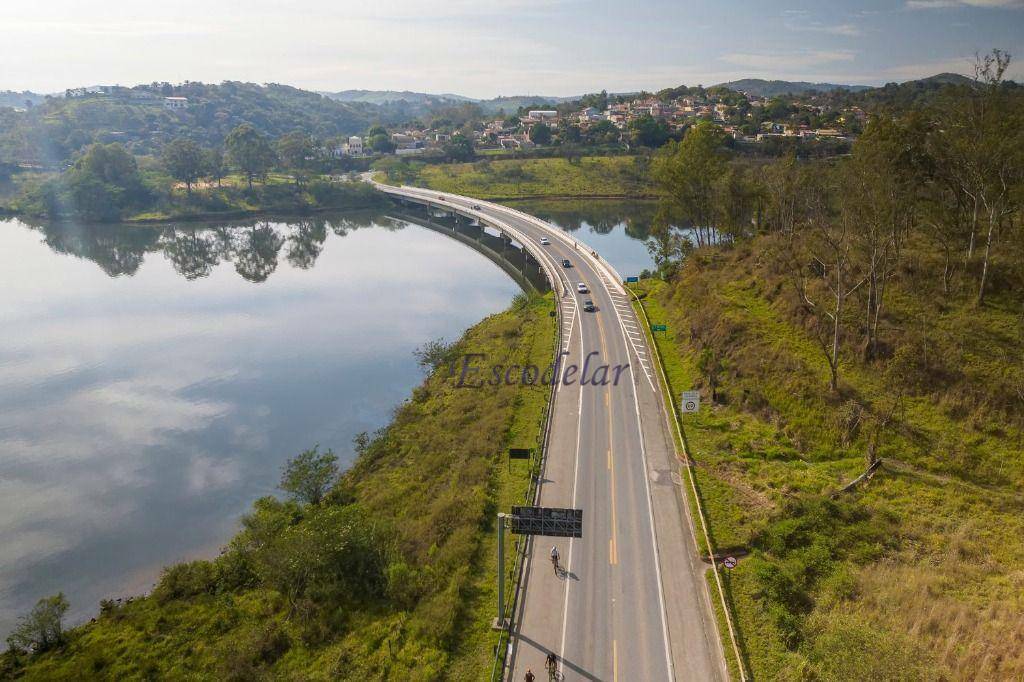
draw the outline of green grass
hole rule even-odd
[[[457,388],[444,363],[395,412],[393,422],[376,437],[322,504],[300,507],[261,502],[252,516],[255,529],[282,522],[284,528],[265,536],[244,530],[217,561],[182,565],[162,579],[154,595],[105,609],[96,621],[71,631],[64,648],[33,657],[0,656],[0,678],[16,674],[24,680],[131,679],[401,679],[405,680],[482,679],[490,673],[495,635],[490,631],[495,589],[494,523],[496,511],[522,499],[529,480],[526,465],[506,461],[509,445],[538,447],[550,388],[513,386]],[[486,353],[488,364],[548,364],[556,347],[551,296],[520,297],[508,311],[491,316],[466,332],[451,354]],[[336,575],[332,564],[320,565],[322,551],[347,551],[353,519],[363,519],[387,561],[386,583],[381,594],[349,590],[344,581],[361,574],[349,568]],[[305,533],[314,533],[325,527],[338,548],[316,539],[311,547],[301,544]],[[282,590],[304,586],[317,590],[293,603]],[[316,569],[298,583],[287,577]]]
[[[865,468],[866,428],[849,435],[838,417],[847,401],[860,401],[868,412],[882,410],[890,392],[881,375],[886,363],[865,363],[850,351],[841,363],[841,394],[829,394],[827,368],[819,348],[796,316],[785,283],[764,258],[765,243],[697,252],[673,282],[643,281],[640,286],[651,322],[669,324],[670,333],[652,335],[663,357],[673,398],[691,387],[703,390],[701,413],[684,417],[687,442],[697,464],[694,470],[715,549],[744,548],[752,553],[724,577],[747,667],[754,679],[1015,679],[1024,675],[1024,604],[1018,594],[1024,566],[1024,460],[1021,456],[1019,419],[1007,415],[1009,387],[1019,380],[1024,349],[1021,302],[1005,292],[978,310],[968,300],[937,297],[925,282],[895,281],[882,330],[891,344],[918,343],[923,336],[944,380],[911,390],[879,449],[886,464],[867,485],[830,502],[829,495]],[[712,404],[698,360],[705,346],[721,355],[720,404]]]
[[[501,199],[554,196],[561,197],[634,197],[649,196],[654,192],[645,177],[647,162],[645,157],[610,156],[606,157],[584,157],[577,163],[558,158],[538,159],[479,161],[472,163],[421,166],[412,182],[432,189],[486,199]]]

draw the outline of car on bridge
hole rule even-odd
[[[587,286],[584,282],[579,282],[577,285],[577,289],[578,293],[583,294],[589,293],[589,290]]]
[[[593,301],[589,299],[586,299],[583,305],[583,310],[586,312],[596,312],[596,307]]]
[[[446,199],[446,197],[442,195],[439,195],[437,198],[442,201],[445,201]]]
[[[570,268],[573,266],[572,265],[569,259],[562,259],[561,263],[564,268]]]
[[[550,240],[546,237],[541,237],[539,242],[541,246],[546,246],[550,245]]]
[[[473,204],[471,207],[472,210],[476,210],[478,211],[482,210],[482,207],[478,204]]]

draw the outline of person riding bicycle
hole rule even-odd
[[[549,678],[552,678],[557,672],[557,657],[554,652],[550,652],[547,656],[545,666],[549,674]]]
[[[550,553],[551,560],[556,574],[558,573],[559,553],[556,546],[552,546]]]

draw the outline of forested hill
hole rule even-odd
[[[800,81],[795,82],[791,81],[755,79],[742,79],[720,84],[714,87],[721,87],[762,97],[773,97],[786,94],[797,95],[813,91],[826,92],[836,90],[859,91],[871,89],[871,86],[859,85],[846,85],[827,83],[816,83]]]
[[[362,132],[379,119],[380,109],[372,104],[336,101],[316,93],[283,85],[227,82],[217,85],[189,82],[178,86],[161,85],[112,88],[105,92],[75,97],[55,97],[25,111],[0,109],[0,161],[60,166],[89,144],[96,142],[121,142],[133,153],[146,154],[159,150],[165,142],[178,137],[187,137],[205,146],[218,146],[233,128],[242,123],[249,123],[262,133],[274,139],[297,128],[322,139]],[[179,110],[164,109],[165,96],[187,97],[189,107]]]

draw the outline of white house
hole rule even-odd
[[[187,97],[164,97],[164,109],[179,110],[188,108],[189,103]]]
[[[533,110],[528,113],[528,118],[535,121],[543,121],[558,119],[558,112],[553,110]]]
[[[351,136],[348,140],[347,151],[350,156],[363,156],[363,139],[358,136]]]

